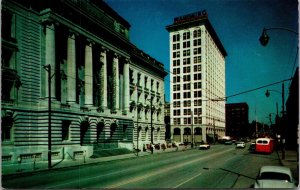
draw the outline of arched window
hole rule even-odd
[[[176,135],[180,135],[181,133],[180,128],[174,128],[174,133],[172,134]]]

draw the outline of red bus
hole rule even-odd
[[[256,139],[255,151],[259,153],[272,153],[274,149],[274,140],[270,138],[260,138]]]

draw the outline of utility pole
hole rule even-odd
[[[284,129],[285,122],[284,113],[284,81],[282,84],[282,130],[281,128],[282,133],[281,136],[282,140],[281,138],[282,148],[282,158],[284,161],[285,157],[285,137],[284,132],[285,134]]]
[[[215,138],[216,138],[215,127],[215,118],[213,118],[213,126],[214,134],[214,139],[213,137],[214,141],[214,145],[216,143],[216,139]]]
[[[153,154],[153,125],[152,116],[153,118],[152,113],[152,96],[151,94],[150,101],[150,112],[151,116],[150,114],[151,126],[151,154]]]
[[[51,77],[52,79],[51,72],[51,65],[49,64],[50,65],[45,65],[44,68],[48,73],[48,168],[50,169],[52,167],[51,158],[51,148],[52,144],[50,143],[52,143],[51,138],[52,140],[51,131],[52,131],[51,128]]]
[[[193,111],[191,108],[191,148],[195,147],[194,146],[194,142],[193,135],[194,135],[193,130]]]

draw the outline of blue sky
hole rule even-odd
[[[271,30],[267,32],[270,37],[269,44],[265,47],[261,46],[258,40],[262,32],[263,28],[278,27],[288,28],[298,32],[298,4],[297,0],[105,0],[116,12],[131,24],[130,35],[130,41],[143,51],[164,64],[165,70],[169,71],[169,34],[165,28],[168,25],[172,24],[175,17],[203,10],[207,10],[209,20],[214,28],[228,54],[226,58],[226,96],[234,95],[244,91],[253,89],[290,78],[294,73],[299,61],[297,52],[298,38],[296,34],[282,30]],[[246,102],[249,106],[249,123],[256,118],[258,121],[270,124],[267,116],[271,113],[276,113],[276,102],[278,102],[279,112],[281,109],[281,94],[277,92],[271,91],[270,97],[266,98],[265,93],[267,89],[281,92],[281,83],[269,87],[229,98],[226,103],[231,103]],[[165,88],[166,100],[170,102],[170,84],[169,75],[165,79]],[[285,82],[285,100],[288,95],[288,87],[291,82]],[[274,115],[272,119],[274,123]]]

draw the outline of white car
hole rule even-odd
[[[245,148],[246,144],[245,146],[245,142],[239,141],[236,143],[236,148]]]
[[[290,168],[282,166],[264,166],[262,167],[261,168],[259,174],[254,185],[254,188],[296,188],[295,180],[293,179],[292,174]]]
[[[203,144],[199,145],[199,149],[210,149],[210,145],[205,143],[206,144]]]

